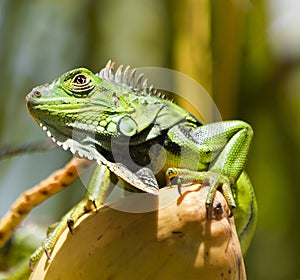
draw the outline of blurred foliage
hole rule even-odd
[[[193,0],[177,1],[163,0],[141,1],[126,0],[122,1],[36,0],[19,1],[15,0],[1,0],[0,5],[0,60],[1,66],[0,101],[0,146],[14,145],[46,138],[44,134],[32,121],[24,105],[24,96],[35,85],[50,81],[65,71],[78,66],[85,66],[96,72],[103,67],[108,59],[137,67],[154,66],[175,69],[189,75],[200,83],[211,93],[224,119],[244,119],[254,127],[255,135],[247,168],[254,184],[259,206],[259,221],[255,238],[246,258],[248,279],[300,279],[300,269],[298,262],[300,228],[297,204],[300,198],[300,190],[296,185],[296,179],[299,172],[300,161],[300,40],[299,31],[300,19],[297,15],[298,2],[294,0],[252,0],[197,1]],[[2,160],[0,164],[0,215],[4,214],[16,197],[25,189],[38,182],[64,163],[70,155],[60,150],[38,153]],[[56,220],[80,198],[84,188],[78,184],[41,206],[34,216],[47,215]],[[201,101],[194,96],[194,107]]]
[[[42,226],[39,225],[41,224],[28,222],[15,232],[14,236],[0,251],[0,279],[19,280],[28,279],[31,272],[29,266],[29,262],[28,258],[37,247],[41,244],[46,228],[43,222],[40,221]]]

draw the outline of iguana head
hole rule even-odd
[[[28,109],[35,120],[47,133],[50,138],[59,144],[63,144],[70,139],[80,142],[95,142],[106,149],[109,149],[109,142],[113,139],[128,137],[136,137],[135,143],[141,143],[157,136],[164,130],[190,116],[187,112],[168,101],[153,94],[153,90],[141,76],[136,81],[134,78],[135,70],[130,71],[128,66],[123,72],[122,65],[113,74],[113,63],[109,62],[98,74],[93,74],[89,69],[81,68],[69,71],[51,83],[35,87],[26,97],[26,102]],[[137,136],[141,134],[145,136],[141,138]]]

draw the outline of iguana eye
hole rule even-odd
[[[67,93],[76,97],[85,97],[94,89],[95,85],[91,76],[87,71],[89,70],[81,69],[76,69],[78,70],[71,71],[66,75],[64,77],[62,86]]]
[[[76,84],[81,85],[85,85],[87,82],[87,78],[86,76],[82,74],[80,74],[76,75],[73,79],[73,83]]]
[[[77,73],[73,78],[70,85],[70,89],[74,95],[79,97],[82,96],[86,96],[94,87],[93,81],[86,75],[81,73]]]

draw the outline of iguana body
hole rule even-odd
[[[123,181],[140,190],[155,194],[158,188],[165,185],[165,173],[168,179],[176,178],[178,184],[197,182],[209,184],[211,190],[207,198],[206,206],[209,212],[217,187],[221,187],[225,197],[232,208],[236,208],[234,212],[238,232],[244,252],[250,244],[256,223],[256,203],[251,183],[244,171],[245,163],[253,132],[249,125],[241,121],[231,121],[205,124],[177,105],[165,99],[158,96],[152,88],[148,88],[147,83],[140,77],[135,81],[133,77],[134,70],[129,73],[129,67],[124,70],[120,66],[114,74],[111,61],[98,75],[84,68],[75,69],[66,73],[51,83],[34,88],[26,98],[27,107],[35,120],[57,144],[79,156],[97,160],[99,164],[104,164]],[[157,183],[152,172],[158,181]]]

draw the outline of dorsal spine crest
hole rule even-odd
[[[119,85],[125,85],[129,87],[132,91],[136,92],[140,92],[146,95],[153,95],[161,99],[167,99],[165,95],[153,87],[153,85],[148,86],[148,79],[144,77],[144,73],[140,74],[135,80],[135,76],[137,71],[134,67],[131,71],[130,66],[126,66],[123,72],[123,65],[120,65],[114,73],[115,62],[109,60],[104,68],[100,70],[100,71],[97,75],[106,81]],[[167,100],[170,101],[172,100]]]

